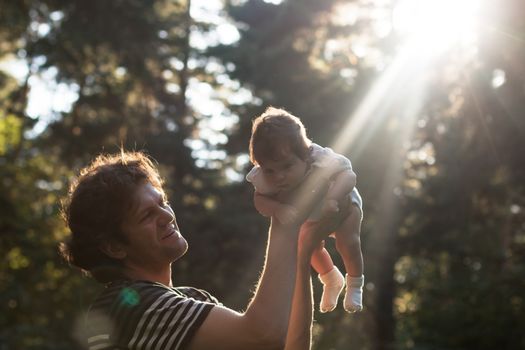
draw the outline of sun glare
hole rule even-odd
[[[403,38],[415,43],[421,48],[439,52],[450,48],[455,45],[467,45],[474,44],[476,40],[476,36],[480,3],[480,0],[400,0],[394,9],[392,18],[394,30]]]

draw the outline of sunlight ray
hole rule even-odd
[[[427,51],[423,53],[415,43],[409,43],[402,49],[392,63],[378,79],[339,134],[332,147],[336,152],[345,153],[351,153],[353,159],[358,158],[365,147],[370,147],[368,140],[372,137],[379,126],[384,125],[385,119],[394,117],[399,118],[394,129],[389,132],[395,136],[392,140],[392,147],[385,151],[389,153],[389,164],[385,164],[385,171],[382,184],[381,206],[383,215],[380,221],[384,231],[388,229],[395,215],[389,211],[394,207],[393,190],[399,184],[403,176],[403,167],[407,144],[411,139],[420,111],[425,102],[427,87],[427,77],[423,73],[432,62],[433,55]],[[303,204],[303,208],[314,199],[315,194],[304,191],[298,195],[297,203]]]
[[[525,37],[521,37],[516,34],[510,33],[498,27],[494,26],[489,26],[490,30],[499,34],[500,34],[505,37],[519,42],[521,43],[525,43]]]
[[[489,143],[490,147],[489,147],[493,154],[498,163],[501,159],[493,138],[490,132],[490,129],[485,118],[483,116],[482,108],[481,108],[479,99],[474,90],[473,85],[471,81],[467,75],[465,77],[467,84],[467,88],[474,103],[476,112],[476,116],[480,122],[482,126],[483,131]]]
[[[420,79],[424,76],[422,72],[428,67],[432,60],[432,56],[426,52],[421,52],[416,45],[408,44],[401,51],[375,83],[342,129],[332,146],[335,151],[343,153],[351,150],[353,157],[358,157],[377,127],[391,114],[391,108],[394,103],[405,103],[409,107],[409,101],[414,100],[412,95],[405,96],[409,86],[414,84],[421,85]],[[404,125],[411,128],[414,124],[408,125],[405,120]]]

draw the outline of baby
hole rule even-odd
[[[298,209],[285,202],[302,181],[315,169],[327,172],[330,179],[330,185],[324,199],[312,212],[301,228],[300,237],[317,221],[326,216],[332,215],[340,210],[348,211],[335,231],[336,248],[343,259],[346,271],[346,292],[344,300],[344,309],[349,312],[357,312],[362,310],[362,289],[364,282],[362,254],[360,244],[360,229],[362,217],[362,200],[356,188],[356,176],[352,169],[350,161],[345,157],[311,142],[306,135],[305,128],[300,120],[283,109],[269,107],[264,113],[253,121],[252,133],[250,141],[250,158],[254,166],[245,178],[255,186],[254,203],[258,212],[267,217],[273,217],[283,223],[290,223],[298,214]],[[311,263],[323,285],[323,292],[320,304],[320,312],[330,312],[336,307],[338,298],[345,284],[345,279],[333,262],[323,242],[312,255]]]

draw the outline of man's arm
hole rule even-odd
[[[311,281],[310,266],[311,254],[299,253],[298,257],[296,281],[293,298],[288,330],[285,346],[284,350],[309,350],[311,345],[311,334],[313,318],[313,299]]]
[[[311,225],[309,231],[300,232],[302,236],[298,247],[297,270],[296,281],[288,330],[285,347],[284,350],[309,350],[311,346],[313,315],[313,300],[311,280],[311,264],[310,264],[312,253],[318,246],[319,240],[325,238],[327,232],[332,232],[333,220],[339,220],[340,214],[333,217],[326,217],[317,222],[315,226]]]
[[[269,235],[265,265],[254,296],[247,309],[244,313],[239,313],[225,307],[214,307],[196,334],[189,349],[282,349],[284,345],[296,273],[297,255],[298,225],[291,225],[285,226],[272,219]]]
[[[211,311],[191,341],[189,349],[232,349],[265,349],[284,349],[292,304],[298,264],[297,253],[299,226],[306,218],[313,207],[326,192],[327,182],[325,178],[317,177],[308,182],[305,187],[300,190],[305,192],[296,199],[300,199],[302,203],[297,220],[293,224],[285,225],[276,220],[272,220],[269,233],[265,265],[254,296],[247,309],[244,313],[239,313],[225,307],[216,306]],[[309,284],[304,283],[306,275],[302,269],[300,281],[297,286],[295,295],[311,295]],[[319,234],[307,243],[314,248],[324,236]],[[294,315],[302,320],[303,324],[311,325],[311,316],[304,319],[302,315],[294,311]],[[304,305],[304,300],[296,299],[298,304]]]

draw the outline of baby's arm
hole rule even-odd
[[[331,199],[335,200],[339,200],[351,192],[356,185],[356,174],[352,170],[348,169],[338,173],[334,178],[332,184],[327,192],[326,197],[327,200]]]
[[[279,202],[267,196],[261,194],[255,191],[254,194],[254,203],[255,207],[260,214],[266,217],[270,217],[274,215],[275,211],[277,211],[278,207],[280,204]]]
[[[293,222],[296,218],[298,214],[297,209],[290,205],[285,204],[271,198],[265,195],[258,193],[256,190],[254,193],[254,201],[255,207],[260,214],[266,217],[274,217],[282,223],[285,224]]]
[[[351,169],[347,169],[338,173],[334,178],[332,184],[328,190],[325,199],[325,203],[323,207],[324,212],[338,212],[338,201],[342,199],[352,191],[356,184],[356,175]]]

